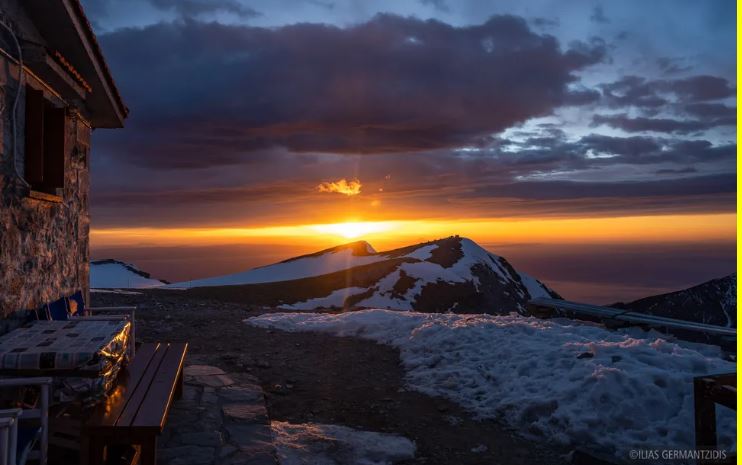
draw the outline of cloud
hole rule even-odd
[[[361,192],[362,183],[357,179],[355,179],[348,181],[344,178],[337,181],[331,182],[322,182],[317,187],[317,191],[325,193],[337,193],[349,196],[359,195]]]
[[[244,18],[249,18],[261,15],[252,8],[246,6],[237,0],[148,0],[151,4],[160,9],[167,10],[173,10],[185,17],[195,17],[204,14],[219,12],[225,12],[234,14]]]
[[[674,57],[660,57],[655,60],[657,65],[661,70],[665,74],[674,74],[686,72],[691,70],[692,66],[688,65],[686,59],[682,58]]]
[[[593,9],[590,18],[591,21],[598,23],[605,24],[611,21],[605,16],[602,5],[596,5]]]
[[[671,103],[685,103],[704,102],[723,99],[734,96],[736,91],[727,79],[716,76],[706,75],[699,75],[676,79],[663,79],[649,80],[643,77],[628,75],[613,82],[600,85],[607,104],[611,106],[633,106],[648,109],[657,109]]]
[[[445,0],[419,0],[420,3],[424,5],[431,6],[437,10],[443,12],[450,12],[450,8]]]
[[[692,132],[696,132],[718,126],[729,125],[734,125],[735,122],[711,120],[685,120],[665,118],[653,118],[641,117],[631,118],[626,113],[615,115],[594,115],[592,121],[593,126],[604,125],[623,130],[627,132],[643,132],[647,131],[669,133],[687,134]]]
[[[655,81],[651,84],[660,90],[672,92],[682,99],[686,99],[692,101],[704,101],[721,99],[734,96],[736,92],[735,88],[725,79],[720,77],[707,75],[699,75],[681,79],[660,81]]]
[[[96,142],[115,157],[145,166],[187,168],[240,163],[244,157],[281,147],[293,152],[356,154],[405,153],[481,144],[490,135],[534,117],[551,114],[559,105],[592,101],[588,93],[575,94],[570,90],[578,81],[576,73],[606,57],[604,42],[575,43],[564,49],[553,36],[535,34],[521,17],[496,16],[479,25],[457,27],[433,20],[381,14],[364,23],[343,28],[319,24],[297,24],[276,29],[200,22],[191,20],[115,31],[99,37],[113,72],[132,111],[126,131],[105,133]]]

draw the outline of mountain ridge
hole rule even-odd
[[[736,283],[737,279],[736,272],[723,277],[712,279],[685,289],[646,297],[628,303],[620,302],[616,303],[610,306],[654,315],[728,327],[736,327]]]
[[[376,253],[366,241],[350,243],[240,273],[174,284],[165,288],[185,288],[193,295],[208,295],[214,298],[277,306],[292,310],[379,308],[441,312],[499,313],[524,312],[527,301],[536,296],[562,297],[536,279],[515,269],[505,258],[490,253],[469,239],[458,236],[444,238]],[[278,297],[282,287],[287,297]]]

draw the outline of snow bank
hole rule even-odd
[[[403,437],[395,435],[357,430],[343,426],[307,423],[303,424],[295,424],[273,421],[271,425],[274,445],[281,465],[390,465],[400,461],[413,459],[416,447],[414,443]]]
[[[616,332],[597,326],[569,320],[542,320],[513,314],[505,316],[407,313],[382,310],[367,310],[336,315],[309,313],[300,314],[290,313],[268,314],[246,320],[247,324],[290,331],[317,331],[343,336],[356,336],[399,347],[410,387],[427,394],[448,397],[483,418],[494,418],[514,426],[525,436],[544,437],[563,445],[591,444],[625,459],[630,449],[669,448],[692,448],[694,444],[692,377],[702,375],[736,371],[735,364],[721,359],[719,348],[697,344],[668,342],[656,333],[645,333],[638,329]],[[735,427],[733,412],[720,411],[721,445],[730,449],[734,445]]]

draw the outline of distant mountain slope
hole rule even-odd
[[[683,290],[644,298],[628,303],[618,303],[611,306],[655,315],[729,327],[736,327],[736,289],[737,285],[736,272],[726,277],[711,280],[693,287]]]
[[[110,259],[92,261],[90,265],[90,288],[116,288],[120,289],[131,288],[147,288],[158,287],[168,283],[165,281],[151,278],[149,274],[137,268],[133,265],[116,260]]]
[[[327,274],[354,267],[384,260],[385,256],[377,255],[374,249],[366,241],[359,241],[324,250],[311,254],[288,259],[278,263],[233,274],[175,283],[165,287],[168,288],[185,288],[211,286],[227,286],[285,281],[299,279]]]
[[[350,244],[245,272],[186,283],[177,283],[168,287],[190,287],[188,293],[198,296],[299,310],[310,310],[324,308],[384,308],[430,312],[485,313],[524,312],[525,305],[530,298],[547,296],[559,298],[559,295],[531,276],[517,271],[503,258],[488,252],[470,240],[457,236],[378,253],[364,242]],[[287,277],[298,277],[286,282]]]

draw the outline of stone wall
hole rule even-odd
[[[81,290],[88,296],[89,270],[89,217],[88,202],[89,182],[88,161],[91,129],[87,123],[69,106],[65,125],[64,162],[65,170],[63,195],[59,198],[36,198],[17,177],[13,166],[12,106],[17,88],[18,69],[11,61],[0,56],[0,96],[4,110],[0,119],[0,132],[2,136],[0,147],[0,312],[2,317],[12,316],[17,310],[33,308]],[[24,94],[21,88],[16,133],[18,168],[22,172],[24,130]],[[43,85],[31,76],[26,74],[27,84],[39,89],[44,89]],[[60,104],[65,104],[49,90],[45,88],[45,96]]]

